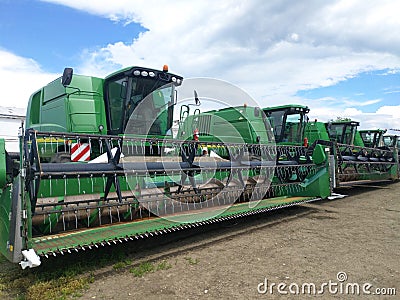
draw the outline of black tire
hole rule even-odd
[[[55,153],[52,157],[50,161],[52,163],[62,163],[71,162],[71,157],[69,153],[59,152],[60,153]]]

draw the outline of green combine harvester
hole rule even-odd
[[[384,146],[382,147],[392,151],[396,151],[398,154],[398,167],[399,179],[400,177],[400,151],[399,153],[400,145],[400,139],[398,135],[385,135],[383,136],[383,140]]]
[[[394,180],[398,178],[398,160],[397,149],[390,149],[382,147],[366,147],[360,133],[357,129],[359,122],[348,120],[339,120],[335,122],[328,122],[308,121],[307,113],[309,112],[309,107],[300,105],[283,105],[285,106],[270,107],[263,109],[272,126],[277,142],[284,145],[303,145],[309,147],[303,152],[308,154],[313,151],[316,145],[320,145],[329,150],[330,175],[332,184],[332,189],[341,186],[380,181],[385,180]]]
[[[362,131],[357,131],[357,126],[359,126],[359,122],[348,120],[338,120],[340,121],[323,123],[319,122],[311,122],[307,124],[306,135],[310,143],[317,144],[323,144],[329,146],[334,159],[331,165],[335,167],[335,172],[332,171],[332,177],[335,187],[365,183],[390,180],[396,180],[398,177],[398,158],[397,151],[378,147],[369,147],[362,138]]]
[[[400,140],[399,136],[395,135],[385,135],[384,134],[383,139],[384,146],[389,147],[387,148],[392,149],[396,148],[399,149],[400,147]]]
[[[385,146],[384,139],[384,135],[387,131],[388,130],[380,129],[376,129],[372,130],[360,130],[358,131],[361,137],[363,144],[365,147],[374,148],[380,148]]]
[[[213,141],[216,136],[224,142],[238,142],[239,137],[247,145],[235,160],[241,160],[246,159],[249,164],[270,166],[264,170],[263,177],[258,173],[251,173],[249,179],[253,184],[258,183],[266,190],[268,197],[285,196],[307,196],[327,198],[331,193],[329,181],[327,158],[323,147],[318,145],[313,152],[307,153],[305,147],[292,144],[288,145],[275,144],[276,138],[266,116],[260,108],[256,107],[241,106],[217,110],[207,111],[203,113],[195,113],[182,120],[178,136],[183,138],[187,137],[187,132],[199,131],[199,143]],[[202,148],[208,153],[214,153],[221,159],[233,159],[232,155],[221,149],[212,149]],[[239,176],[239,187],[244,185],[243,179]],[[226,124],[219,127],[218,124]],[[260,178],[265,181],[260,182]]]
[[[202,112],[197,108],[191,113],[189,105],[181,105],[178,136],[173,136],[174,112],[178,112],[177,89],[184,78],[168,72],[167,66],[162,71],[140,67],[129,67],[102,78],[72,74],[72,69],[66,68],[63,75],[31,95],[27,110],[26,125],[20,134],[20,157],[11,156],[6,152],[4,140],[0,139],[0,253],[12,262],[20,264],[22,268],[39,266],[43,258],[170,233],[180,230],[242,217],[325,198],[330,195],[328,158],[324,146],[315,145],[312,152],[298,145],[276,145],[266,117],[259,108],[243,106]]]

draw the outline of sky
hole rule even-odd
[[[61,75],[64,67],[73,67],[75,73],[103,77],[123,67],[136,65],[160,69],[165,64],[169,65],[170,71],[186,78],[205,77],[227,81],[242,88],[263,107],[294,103],[310,106],[310,118],[325,121],[339,117],[348,117],[361,122],[361,129],[388,128],[400,128],[400,27],[400,2],[396,0],[306,0],[302,1],[282,0],[216,0],[116,0],[112,1],[98,0],[0,0],[0,106],[25,108],[30,95],[44,85]]]

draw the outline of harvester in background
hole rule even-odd
[[[327,122],[309,121],[307,115],[310,109],[306,106],[294,105],[281,106],[265,108],[264,110],[270,122],[278,142],[284,144],[288,144],[307,145],[305,153],[311,154],[317,144],[329,149],[330,157],[330,173],[332,188],[354,184],[385,180],[394,180],[398,178],[398,158],[395,150],[391,149],[377,148],[372,148],[366,147],[357,129],[359,122],[345,119],[334,122]]]
[[[287,145],[278,143],[266,115],[260,108],[245,105],[198,113],[188,114],[181,122],[180,130],[177,134],[179,138],[188,138],[187,133],[197,129],[199,133],[199,143],[213,141],[216,136],[225,143],[237,142],[238,137],[245,142],[246,147],[240,155],[240,159],[246,158],[247,163],[254,165],[268,166],[265,170],[267,176],[259,176],[255,173],[249,173],[248,180],[252,183],[266,188],[266,198],[283,197],[281,201],[286,201],[290,202],[298,196],[305,197],[326,198],[332,194],[329,184],[328,163],[326,153],[321,145],[316,146],[313,152],[306,153],[306,147],[293,144]],[[219,158],[228,158],[227,153],[221,149],[209,149],[202,147],[203,151]],[[239,177],[239,186],[244,186],[244,179]]]
[[[362,133],[356,130],[360,123],[350,120],[337,120],[339,121],[326,123],[316,122],[311,122],[307,124],[306,135],[310,142],[321,143],[329,146],[333,155],[335,163],[335,172],[332,172],[332,177],[335,187],[365,183],[390,180],[394,180],[398,178],[398,156],[396,151],[380,147],[368,147],[369,143],[365,144],[362,138]],[[318,138],[323,135],[323,140]]]
[[[385,129],[375,129],[371,130],[360,130],[358,131],[361,137],[364,146],[370,148],[380,148],[385,146],[384,139],[384,134],[388,131]]]
[[[384,146],[389,147],[387,148],[392,149],[396,148],[399,149],[400,147],[400,140],[399,136],[395,135],[385,135],[384,134],[383,139]]]
[[[385,135],[383,136],[383,140],[384,146],[382,147],[398,153],[398,167],[399,179],[400,177],[400,151],[399,153],[400,146],[400,137],[397,135]],[[393,129],[392,129],[390,130],[397,131]]]
[[[357,140],[358,144],[361,141],[356,139],[357,134],[357,128],[360,124],[359,122],[348,120],[342,120],[338,121],[333,121],[325,123],[316,121],[308,123],[305,132],[310,144],[311,144],[318,140],[330,141],[335,142],[341,144],[353,145]]]
[[[129,67],[103,78],[75,75],[70,68],[65,69],[64,75],[32,94],[27,110],[26,127],[21,130],[19,158],[12,157],[5,151],[4,141],[0,140],[0,253],[13,262],[20,263],[23,268],[41,265],[41,258],[100,247],[250,215],[328,197],[330,193],[327,155],[323,146],[316,145],[312,153],[305,153],[304,147],[280,145],[275,146],[272,135],[267,130],[267,120],[259,108],[244,106],[204,112],[197,108],[191,113],[187,104],[177,108],[177,89],[182,83],[182,77],[169,73],[166,66],[163,71],[139,67]],[[175,111],[181,111],[178,138],[171,135]],[[195,107],[200,104],[195,95]]]
[[[395,148],[400,149],[400,138],[399,134],[388,134],[384,136],[384,144],[390,148]],[[400,129],[397,129],[391,128],[390,131],[399,132],[400,132]]]

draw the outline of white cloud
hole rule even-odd
[[[363,114],[361,113],[363,112],[357,109],[352,107],[353,108],[346,108],[343,112],[343,117],[353,117],[359,115]]]
[[[277,104],[293,99],[293,94],[300,89],[308,89],[324,86],[329,86],[368,70],[400,68],[400,37],[397,33],[400,28],[400,20],[397,15],[399,4],[394,1],[366,2],[362,0],[317,1],[313,0],[296,2],[279,0],[273,1],[244,1],[240,2],[232,0],[220,1],[141,1],[117,0],[111,5],[105,5],[105,1],[47,0],[46,1],[60,4],[125,23],[137,22],[149,30],[127,44],[120,42],[109,45],[93,52],[88,52],[80,71],[102,75],[119,67],[138,64],[158,68],[166,63],[170,64],[170,69],[187,77],[208,76],[230,81],[244,88],[259,101],[270,104]]]
[[[370,100],[364,101],[344,100],[344,105],[349,106],[358,106],[360,107],[367,106],[378,103],[382,101],[382,99],[374,99]]]
[[[395,106],[382,106],[378,108],[375,112],[371,113],[365,113],[358,109],[354,107],[346,108],[345,109],[339,108],[317,108],[315,109],[311,108],[310,115],[310,119],[312,120],[316,118],[321,121],[325,122],[333,119],[334,120],[338,117],[348,117],[356,121],[360,121],[360,129],[385,129],[396,128],[400,129],[400,105]]]
[[[360,107],[378,103],[384,104],[378,99],[361,102],[345,99],[338,103],[331,97],[310,101],[294,96],[297,91],[333,85],[365,71],[386,69],[391,73],[400,71],[400,19],[398,15],[400,2],[387,0],[377,2],[358,0],[317,1],[265,0],[243,1],[230,0],[220,1],[203,0],[199,1],[135,0],[116,0],[111,2],[102,0],[45,0],[52,3],[66,6],[126,24],[134,21],[147,29],[130,43],[116,42],[95,50],[91,47],[82,53],[82,64],[75,67],[77,73],[103,76],[121,67],[137,65],[159,68],[166,63],[170,65],[170,70],[186,77],[209,76],[229,81],[241,87],[251,95],[264,107],[286,103],[298,103],[310,105],[311,115],[329,119],[348,114],[355,116],[367,116],[364,121],[371,125],[371,116],[360,112]],[[51,79],[33,61],[20,58],[31,71],[22,68],[22,76],[16,75],[13,80],[23,77],[22,82],[39,81],[45,83]],[[396,121],[391,111],[382,113],[378,109],[376,118]]]
[[[0,80],[2,88],[1,93],[0,106],[25,108],[28,102],[29,96],[35,91],[55,78],[56,74],[51,74],[44,72],[36,62],[31,59],[18,56],[5,50],[0,49]]]

